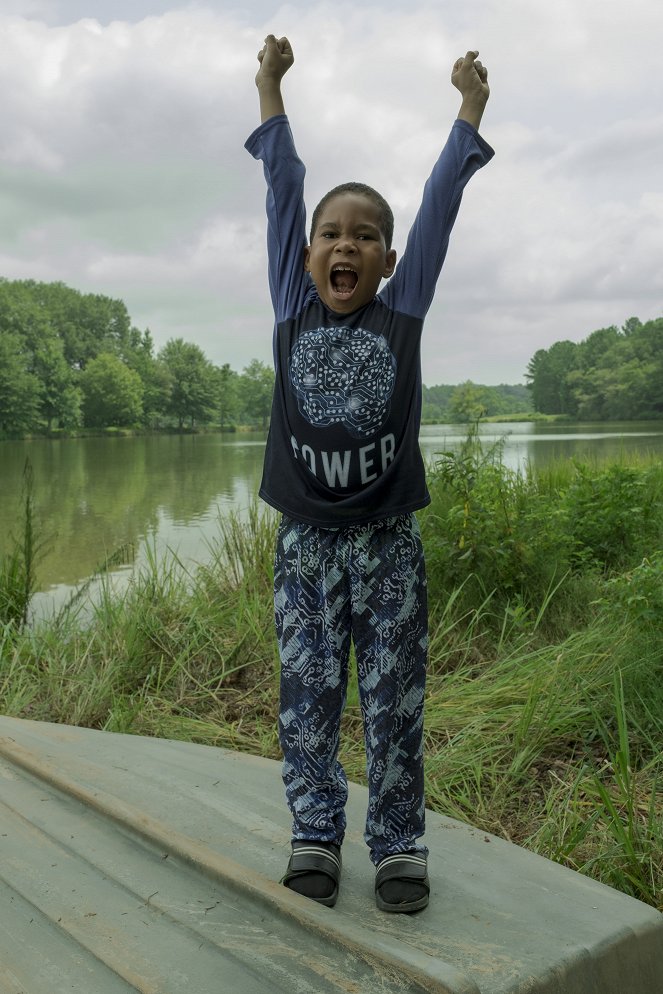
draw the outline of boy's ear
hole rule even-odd
[[[310,246],[306,245],[304,249],[304,260],[303,258],[304,265],[304,269],[306,272],[310,272],[309,260],[310,258]]]
[[[383,275],[385,278],[391,276],[395,270],[397,257],[396,250],[390,249],[386,254],[386,260],[385,269]]]

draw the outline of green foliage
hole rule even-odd
[[[139,375],[143,387],[142,404],[142,414],[141,423],[147,428],[158,428],[166,410],[172,387],[172,381],[170,372],[165,364],[153,356],[153,341],[149,330],[144,332],[137,347],[131,351],[127,358],[127,366]]]
[[[23,477],[24,481],[22,500],[22,534],[14,538],[14,545],[7,555],[0,556],[0,625],[21,627],[26,624],[35,581],[34,570],[36,555],[35,518],[33,476],[30,463],[26,462]]]
[[[495,601],[476,588],[472,599],[435,569],[429,576],[431,638],[426,707],[425,774],[428,806],[529,848],[663,909],[663,749],[663,627],[620,609],[625,591],[591,571],[589,579],[603,601],[578,615],[570,609],[579,589],[570,575],[533,603],[529,619],[512,598],[499,616]],[[278,668],[273,626],[271,561],[275,536],[275,517],[253,507],[249,515],[225,522],[207,564],[191,575],[153,556],[121,597],[105,589],[85,615],[77,602],[55,622],[9,633],[0,627],[0,707],[3,713],[132,733],[192,740],[277,758]],[[340,757],[351,779],[365,779],[361,712],[355,692],[349,692]],[[658,560],[638,576],[631,589],[655,597],[663,566]],[[538,624],[553,599],[568,606],[555,634]],[[458,491],[472,500],[473,482],[456,472],[455,488],[436,480],[452,504]],[[571,469],[539,481],[539,491],[549,499],[557,486],[569,483]],[[486,481],[482,498],[493,507],[517,503],[493,474],[500,497],[489,498]],[[431,542],[447,525],[435,515],[427,523],[426,553],[432,557]],[[474,475],[483,473],[479,454],[466,453],[465,466]],[[537,492],[527,480],[528,500],[537,503]]]
[[[7,436],[19,435],[29,432],[38,420],[42,389],[39,379],[30,369],[30,358],[26,351],[24,343],[18,334],[0,328],[0,433]]]
[[[227,428],[242,423],[265,427],[269,418],[274,377],[271,369],[255,359],[240,375],[228,366],[214,367],[198,346],[175,337],[155,356],[152,336],[133,327],[124,302],[95,294],[83,294],[60,283],[41,283],[30,280],[12,281],[0,278],[0,437],[21,436],[30,433],[68,431],[83,425],[89,428],[118,428],[126,426],[194,428],[214,423]]]
[[[550,414],[575,414],[574,402],[567,380],[567,373],[576,367],[577,346],[569,341],[556,342],[549,350],[538,350],[530,362],[526,375],[529,380],[535,409]]]
[[[660,627],[663,619],[663,551],[659,548],[649,557],[644,558],[638,566],[614,577],[607,582],[609,595],[603,603],[613,602],[624,615],[636,623]]]
[[[62,340],[50,334],[35,344],[33,359],[34,370],[41,384],[40,415],[49,432],[52,428],[55,421],[63,428],[76,428],[81,422],[82,392],[76,384],[75,374],[65,359]]]
[[[430,646],[426,709],[426,783],[428,806],[519,843],[661,908],[663,888],[663,626],[659,623],[663,610],[663,468],[657,463],[589,469],[565,462],[542,473],[514,474],[501,467],[498,447],[483,451],[475,430],[458,455],[447,454],[431,478],[432,505],[421,516],[429,574]],[[3,713],[125,732],[189,739],[277,758],[278,668],[273,630],[272,575],[275,517],[252,506],[249,514],[223,523],[206,565],[187,575],[174,560],[150,559],[123,595],[113,595],[109,584],[83,614],[82,596],[51,622],[20,628],[21,609],[0,625],[0,707]],[[349,692],[340,756],[351,779],[365,778],[361,712],[355,692]],[[624,529],[624,508],[641,507],[633,532]],[[634,533],[654,552],[642,561]],[[29,529],[21,539],[21,549],[35,546]]]
[[[657,548],[663,539],[663,524],[660,520],[661,494],[661,475],[659,467],[638,469],[618,464],[599,470],[576,463],[574,476],[563,495],[566,525],[575,545],[574,559],[588,560],[604,571],[609,571],[635,562],[651,548]]]
[[[61,283],[42,283],[31,280],[11,281],[0,279],[0,329],[14,330],[23,337],[29,351],[35,351],[45,338],[56,337],[61,341],[66,364],[72,369],[83,369],[92,358],[103,352],[114,354],[125,360],[135,346],[139,333],[132,327],[126,307],[122,301],[95,294],[84,294]]]
[[[545,603],[550,592],[569,570],[572,543],[567,534],[562,510],[554,495],[540,488],[535,478],[509,470],[500,463],[500,445],[484,450],[475,427],[459,451],[444,453],[431,475],[430,484],[432,503],[422,515],[422,529],[427,545],[428,572],[439,589],[449,595],[456,590],[459,606],[480,603],[488,596],[499,615],[508,607],[515,621],[530,624],[539,605]]]
[[[240,416],[240,379],[237,373],[227,363],[216,369],[218,408],[218,414],[220,426],[226,428],[234,426]]]
[[[566,414],[585,420],[645,420],[663,417],[663,317],[642,324],[638,318],[629,318],[620,331],[615,326],[596,330],[580,343],[566,341],[556,342],[547,350],[538,350],[530,361],[526,375],[536,411],[550,414]]]
[[[632,466],[616,464],[600,468],[569,462],[553,465],[539,473],[511,471],[500,462],[500,445],[484,450],[475,428],[459,450],[443,454],[430,475],[431,504],[422,514],[422,530],[427,546],[428,572],[443,601],[453,595],[458,611],[471,609],[488,599],[497,622],[505,617],[512,628],[554,630],[571,613],[592,613],[600,578],[635,569],[643,558],[663,546],[663,470],[658,462]],[[643,565],[636,578],[643,584],[651,574]]]
[[[159,358],[168,371],[171,383],[169,395],[166,404],[166,413],[175,418],[181,429],[187,420],[192,428],[197,423],[205,423],[210,419],[217,405],[217,379],[212,365],[198,346],[180,339],[169,340],[159,354]]]
[[[486,414],[488,407],[487,388],[479,387],[468,380],[454,388],[450,400],[449,408],[451,422],[466,423],[477,421]]]
[[[44,284],[27,281],[22,285],[30,295],[62,342],[66,361],[72,369],[84,369],[88,362],[102,353],[113,354],[125,362],[136,347],[141,334],[132,326],[125,302],[98,294],[84,294],[61,283]]]
[[[615,667],[612,673],[612,711],[590,705],[594,733],[586,738],[582,761],[574,765],[564,764],[548,803],[550,810],[555,806],[565,813],[563,818],[548,817],[526,842],[547,856],[570,866],[641,900],[660,906],[660,884],[663,877],[663,821],[660,803],[660,786],[663,767],[661,748],[663,729],[660,713],[649,712],[646,722],[633,720],[626,694],[635,672]]]
[[[496,418],[501,415],[507,417],[512,414],[519,414],[531,408],[531,398],[527,388],[522,385],[512,385],[486,386],[467,381],[457,386],[443,385],[422,388],[422,417],[424,421],[468,423],[479,417],[491,417]]]
[[[603,821],[612,840],[617,860],[612,872],[621,889],[640,899],[646,900],[663,863],[663,824],[658,816],[655,800],[656,781],[652,786],[646,804],[642,804],[641,776],[636,773],[632,746],[633,734],[629,726],[622,674],[617,670],[613,676],[616,733],[596,714],[597,725],[609,759],[607,771],[595,772],[587,790],[594,797],[597,816]],[[661,770],[660,756],[653,755],[651,764],[647,763],[644,768]],[[660,740],[650,743],[657,749]]]
[[[142,401],[143,389],[142,382],[138,374],[129,368],[115,355],[102,353],[90,361],[81,375],[80,382],[83,395],[83,412],[86,426],[92,427],[113,426],[126,426],[138,423],[143,412]]]
[[[105,365],[109,381],[111,365],[128,370],[132,356],[138,366],[136,355],[144,346],[143,337],[131,325],[125,304],[100,295],[82,294],[60,283],[49,284],[32,281],[11,281],[0,279],[0,430],[6,434],[24,434],[41,430],[71,429],[81,425],[83,402],[87,425],[134,423],[141,414],[141,406],[135,402],[143,387],[133,382],[131,402],[126,396],[131,378],[116,372],[115,377],[122,396],[114,407],[104,396],[99,370]],[[88,367],[96,362],[96,370],[88,376]],[[106,409],[110,419],[104,420]]]
[[[271,409],[274,384],[274,373],[272,368],[257,360],[253,360],[243,371],[240,381],[240,391],[243,420],[249,424],[258,424],[264,429],[267,425]]]

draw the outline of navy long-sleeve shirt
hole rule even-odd
[[[290,518],[325,528],[354,525],[411,512],[430,502],[418,439],[421,410],[420,342],[424,319],[432,300],[465,184],[495,153],[472,126],[458,119],[425,187],[421,206],[411,228],[404,253],[392,277],[374,299],[350,314],[335,313],[323,303],[303,262],[307,236],[303,195],[305,167],[297,155],[287,117],[280,115],[266,120],[246,141],[248,151],[263,162],[267,191],[269,285],[275,316],[274,340],[275,386],[260,497]]]

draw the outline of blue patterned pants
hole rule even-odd
[[[275,561],[275,616],[281,663],[280,741],[284,757],[283,776],[288,804],[293,816],[293,839],[342,843],[346,825],[347,779],[338,759],[340,722],[346,698],[350,644],[354,641],[366,752],[369,799],[365,838],[375,865],[385,856],[411,850],[428,852],[419,841],[424,832],[423,743],[423,710],[428,639],[425,567],[419,530],[415,515],[403,515],[360,526],[322,529],[284,518],[280,524]]]

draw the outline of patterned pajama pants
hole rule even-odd
[[[347,779],[338,759],[340,721],[346,698],[350,642],[354,641],[366,752],[369,798],[365,838],[375,865],[387,855],[413,850],[426,853],[426,847],[418,842],[424,832],[423,745],[423,707],[428,640],[425,567],[418,524],[414,515],[404,515],[360,526],[322,529],[284,518],[280,523],[275,562],[275,616],[281,663],[280,741],[284,756],[283,776],[288,804],[293,816],[293,839],[342,843],[346,825]]]

